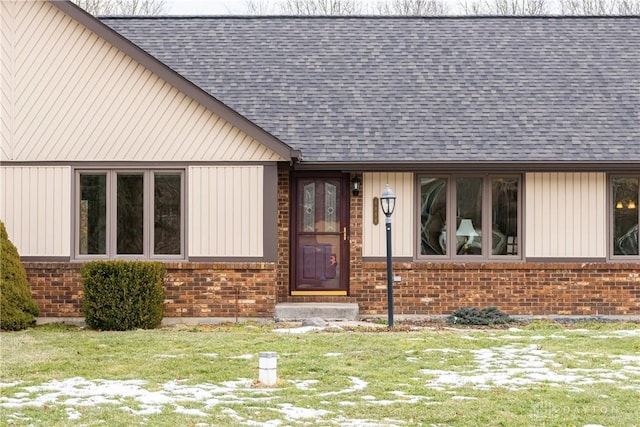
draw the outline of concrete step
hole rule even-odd
[[[328,321],[340,320],[345,321],[357,321],[359,318],[359,306],[355,303],[278,303],[275,308],[275,321],[302,321],[314,317],[318,317]]]

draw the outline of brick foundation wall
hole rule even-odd
[[[474,306],[479,308],[494,306],[507,313],[514,315],[640,315],[640,264],[587,263],[393,263],[394,274],[403,280],[394,284],[394,312],[400,314],[420,314],[424,315],[447,314],[463,306]],[[364,262],[361,271],[351,281],[351,298],[358,303],[362,314],[377,314],[386,313],[386,262]]]
[[[276,266],[271,263],[166,263],[164,317],[273,317],[276,298]],[[25,262],[24,264],[31,286],[32,294],[41,311],[41,317],[81,317],[82,298],[81,263],[39,263]]]
[[[394,309],[396,314],[419,315],[448,314],[463,306],[494,307],[513,315],[640,315],[640,265],[634,264],[587,263],[394,263],[394,274],[401,277],[402,281],[394,284]],[[268,263],[167,263],[167,273],[165,281],[165,317],[273,317],[276,300],[276,267]],[[81,316],[82,288],[79,263],[24,263],[31,285],[32,293],[44,317],[70,317]],[[357,272],[352,272],[350,296],[342,297],[297,297],[287,296],[283,300],[295,302],[355,302],[359,304],[361,315],[386,314],[386,262],[359,262]],[[278,290],[282,297],[284,285]]]

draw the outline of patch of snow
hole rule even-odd
[[[141,409],[136,410],[128,407],[121,407],[120,409],[125,412],[132,413],[139,416],[144,415],[148,415],[161,414],[163,409],[159,406],[149,405],[140,405]]]
[[[637,329],[623,330],[612,331],[615,335],[619,335],[623,337],[640,337],[640,328]]]
[[[549,336],[550,338],[557,339],[567,339],[567,336],[563,335],[553,334]]]
[[[447,348],[437,348],[435,349],[426,349],[422,351],[427,352],[441,352],[446,354],[449,353],[460,353],[460,351],[458,350]]]
[[[13,387],[18,385],[22,383],[22,381],[15,381],[7,383],[1,382],[0,383],[0,388],[4,388]]]
[[[107,404],[122,405],[125,400],[132,400],[136,408],[121,406],[122,410],[139,415],[161,414],[166,406],[178,405],[182,402],[197,402],[205,406],[201,409],[206,409],[225,403],[263,402],[272,398],[268,395],[275,389],[251,389],[252,379],[244,379],[225,382],[221,385],[209,384],[187,385],[179,381],[170,381],[162,385],[160,391],[149,391],[143,388],[148,383],[140,380],[117,381],[111,380],[90,380],[77,377],[61,381],[55,380],[36,386],[22,387],[27,393],[19,392],[11,396],[0,396],[0,408],[41,407],[45,405],[62,405],[66,407],[86,407]],[[265,397],[252,397],[257,394],[267,395]],[[242,396],[250,391],[251,397]]]
[[[331,420],[333,424],[343,427],[400,427],[406,424],[402,421],[386,419],[371,421],[372,420],[354,419],[350,419],[343,416],[339,416]]]
[[[368,383],[356,377],[347,377],[352,381],[353,385],[350,387],[339,391],[327,392],[319,394],[319,396],[323,396],[336,395],[350,393],[357,391],[364,390],[368,385]]]
[[[221,411],[222,413],[235,419],[240,421],[244,420],[243,418],[238,415],[236,411],[231,408],[223,408]]]
[[[2,414],[5,415],[7,419],[12,419],[22,421],[28,421],[32,419],[30,418],[25,416],[24,414],[20,413],[16,413],[12,414]]]
[[[376,400],[369,402],[373,405],[384,406],[389,406],[399,402],[398,401],[392,400],[387,400],[384,399],[380,400]]]
[[[308,326],[302,326],[304,327],[290,328],[286,328],[274,329],[274,331],[272,332],[287,334],[301,334],[316,331],[320,331],[325,329],[324,327]]]
[[[301,390],[313,390],[312,385],[316,384],[320,381],[316,380],[293,380],[295,381],[291,381],[296,387],[297,388]]]
[[[409,395],[404,392],[400,391],[394,391],[390,393],[398,397],[398,399],[392,402],[395,403],[411,403],[409,404],[417,403],[424,400],[431,400],[432,398],[428,396],[418,395]]]
[[[618,355],[616,356],[612,356],[613,362],[614,363],[620,363],[624,364],[631,363],[640,365],[640,355]]]
[[[506,335],[494,336],[489,337],[489,339],[495,341],[499,341],[504,339],[509,340],[522,340],[524,337],[517,335],[510,335],[504,334]]]
[[[76,420],[81,418],[82,414],[76,410],[72,408],[66,408],[66,412],[67,414],[68,420]]]
[[[502,387],[512,390],[518,390],[529,387],[534,384],[544,383],[553,386],[571,386],[573,391],[581,390],[579,386],[601,383],[622,386],[635,390],[640,390],[640,368],[630,364],[640,363],[640,357],[634,356],[628,356],[620,357],[619,362],[626,364],[622,370],[600,369],[584,369],[578,368],[561,370],[562,366],[553,360],[556,355],[541,349],[536,345],[521,346],[513,345],[502,346],[470,351],[474,356],[477,367],[460,372],[456,371],[430,369],[420,371],[430,377],[426,385],[437,390],[445,390],[467,386],[485,390],[495,387]]]
[[[245,354],[243,355],[242,355],[230,357],[230,359],[241,359],[248,360],[253,359],[254,355],[252,354]]]
[[[321,409],[305,408],[295,407],[291,404],[285,403],[287,404],[279,404],[280,410],[285,416],[289,421],[301,419],[316,419],[326,416],[331,413],[326,410]]]
[[[206,417],[210,415],[198,409],[194,409],[186,408],[183,407],[178,405],[175,409],[175,412],[180,414],[198,416]]]

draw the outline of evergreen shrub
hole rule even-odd
[[[17,249],[9,239],[4,223],[0,220],[0,330],[21,330],[29,327],[35,325],[35,316],[39,315],[39,310],[32,298],[31,291],[26,272],[20,261],[20,257]]]
[[[82,276],[84,296],[83,301],[83,310],[86,324],[89,328],[101,330],[115,330],[120,331],[138,329],[150,329],[158,327],[162,321],[163,313],[164,290],[163,286],[165,271],[164,265],[158,262],[128,261],[93,261],[84,265],[82,269]]]
[[[490,325],[503,324],[513,322],[513,319],[507,314],[499,310],[495,307],[487,307],[479,310],[475,307],[461,307],[450,315],[447,319],[449,323],[465,325]]]

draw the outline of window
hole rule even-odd
[[[165,257],[181,258],[183,254],[183,172],[170,170],[130,170],[120,171],[80,171],[77,175],[77,182],[79,199],[77,217],[77,256],[131,257],[140,258]]]
[[[519,257],[520,216],[521,181],[519,176],[420,176],[418,184],[420,193],[419,214],[420,222],[419,257],[437,257],[457,259],[485,259],[504,256]],[[448,224],[456,224],[453,228]]]
[[[638,203],[640,198],[640,176],[614,176],[611,181],[612,191],[612,230],[611,234],[612,238],[612,253],[614,257],[619,256],[627,257],[632,256],[638,257],[640,255],[639,248],[639,228],[640,216],[638,207]]]

